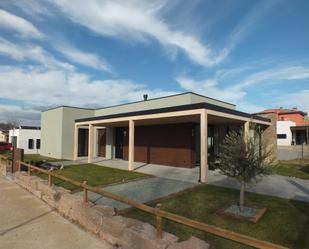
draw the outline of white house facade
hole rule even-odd
[[[40,153],[41,143],[41,132],[40,127],[20,126],[19,128],[11,129],[9,132],[9,142],[12,143],[13,147],[24,149],[24,153],[27,154],[38,154]]]
[[[6,140],[6,136],[5,132],[4,132],[0,130],[0,142],[8,142]]]
[[[287,120],[285,121],[277,121],[277,145],[280,146],[289,146],[292,144],[293,138],[291,128],[292,127],[296,126],[296,123],[292,121]]]

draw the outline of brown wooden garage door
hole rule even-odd
[[[183,124],[156,125],[152,126],[135,126],[135,143],[134,160],[137,162],[141,162],[174,166],[181,167],[186,167],[190,168],[195,166],[195,151],[194,149],[195,143],[194,124],[188,123]],[[128,129],[126,126],[123,133],[123,159],[128,160]]]

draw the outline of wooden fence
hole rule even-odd
[[[95,187],[88,185],[86,181],[82,183],[58,174],[52,171],[45,170],[35,166],[29,164],[24,162],[19,162],[19,171],[23,165],[27,168],[28,175],[31,175],[31,171],[37,171],[48,175],[48,183],[51,187],[53,178],[57,178],[61,180],[82,188],[83,190],[83,201],[88,203],[88,191],[90,191],[111,199],[121,202],[151,214],[155,216],[157,233],[157,238],[162,238],[162,218],[172,221],[206,232],[213,234],[217,236],[237,242],[246,245],[251,246],[255,248],[268,249],[288,249],[287,247],[281,246],[276,244],[261,240],[245,235],[235,232],[224,229],[214,226],[171,213],[160,209],[160,205],[158,205],[154,208],[144,204],[139,203],[122,196],[106,191],[101,188]]]

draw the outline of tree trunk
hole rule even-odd
[[[243,212],[244,202],[245,186],[245,182],[243,181],[241,181],[240,195],[240,199],[239,203],[240,211]]]

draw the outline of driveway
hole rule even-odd
[[[68,221],[59,215],[46,204],[14,183],[0,176],[0,248],[29,249],[36,249],[40,248],[49,249],[82,249],[86,248],[93,249],[112,249],[113,247],[91,234],[86,232]]]

